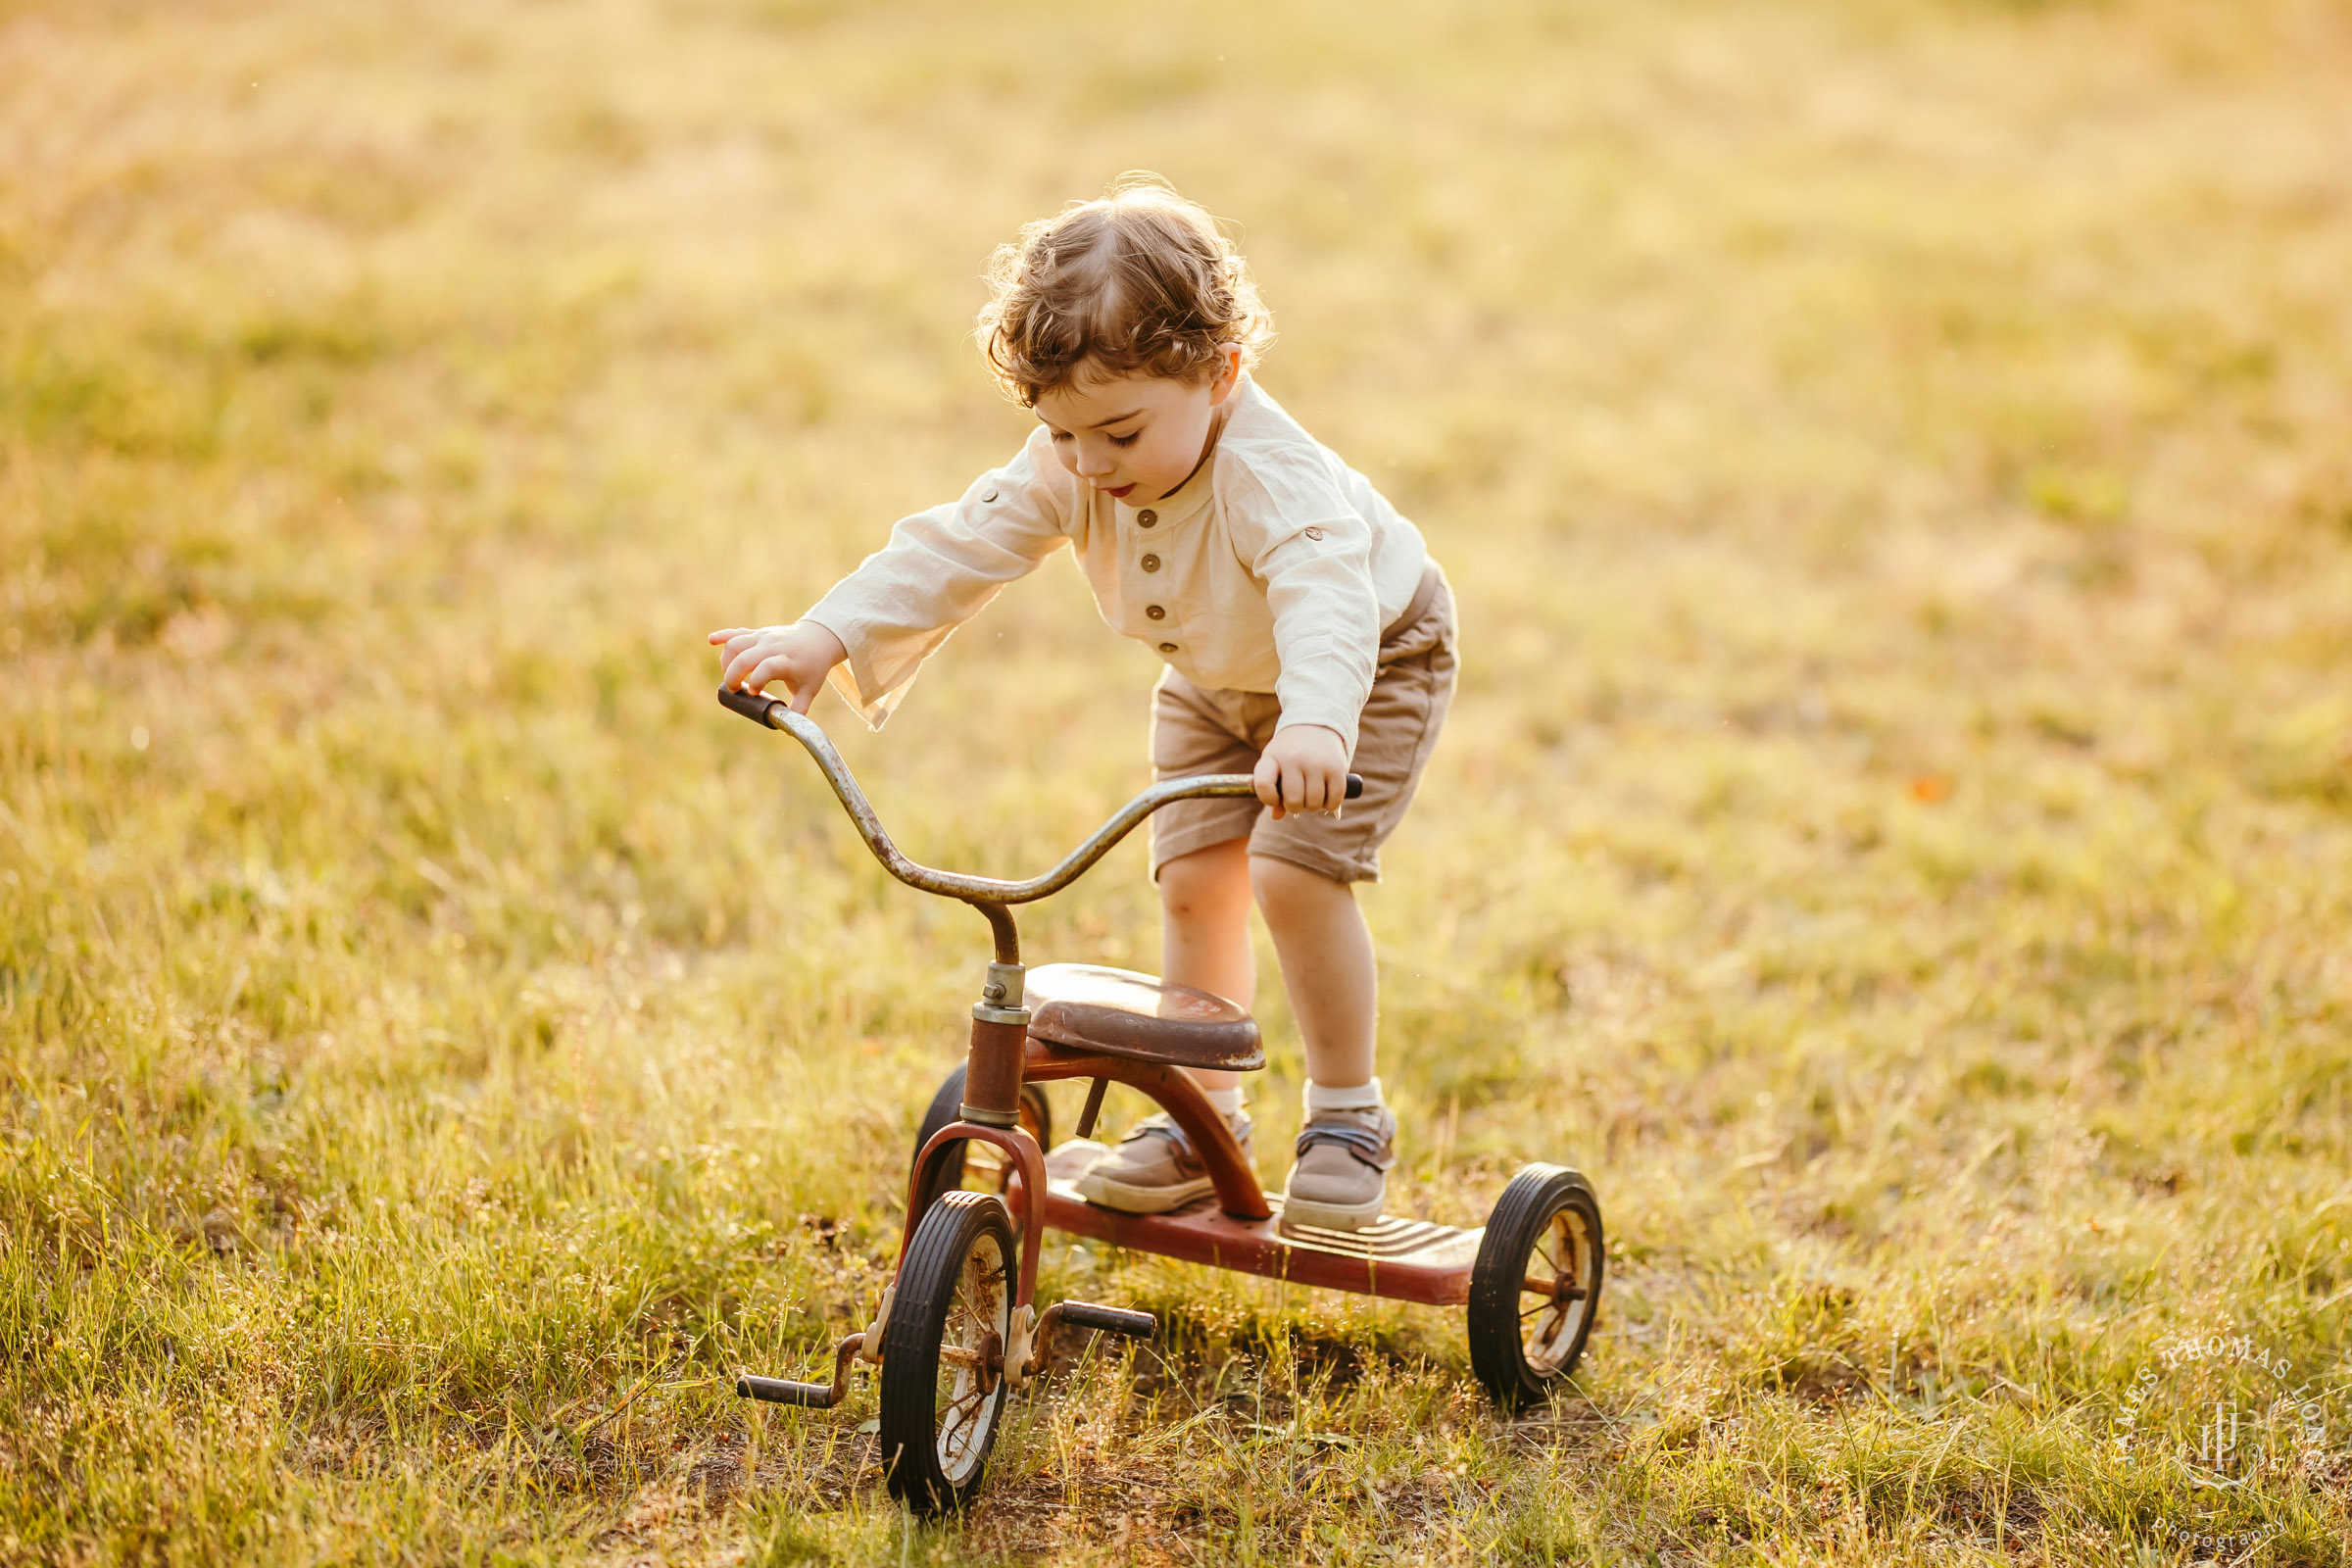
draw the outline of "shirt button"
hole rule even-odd
[[[1146,612],[1148,617],[1154,621],[1164,619],[1166,612],[1163,607],[1156,605],[1147,606]]]
[[[1164,654],[1172,654],[1177,651],[1178,645],[1172,642],[1163,642],[1158,645],[1158,651]]]
[[[1310,526],[1302,530],[1305,538],[1311,541],[1321,541],[1325,536],[1324,529]]]
[[[982,499],[983,504],[994,504],[999,498],[999,491],[992,489]]]
[[[1153,527],[1158,519],[1155,511],[1146,510],[1138,513],[1136,520],[1139,526],[1147,528]]]
[[[1147,572],[1154,572],[1159,569],[1161,564],[1159,558],[1153,554],[1147,554],[1141,558],[1141,566]]]

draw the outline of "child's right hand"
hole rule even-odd
[[[709,643],[722,647],[722,688],[761,693],[768,684],[781,680],[786,687],[792,711],[806,713],[831,669],[848,658],[846,647],[834,633],[817,623],[803,621],[790,625],[760,628],[726,628],[710,633]]]

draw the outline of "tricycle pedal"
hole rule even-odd
[[[744,1374],[736,1379],[736,1391],[739,1396],[762,1401],[815,1408],[829,1408],[837,1401],[832,1385],[797,1382]]]
[[[1100,1304],[1072,1300],[1058,1303],[1059,1321],[1070,1326],[1132,1338],[1149,1340],[1156,1336],[1157,1325],[1155,1316],[1149,1312],[1117,1308]]]
[[[762,1401],[815,1408],[829,1408],[841,1402],[848,1391],[850,1364],[866,1341],[864,1333],[852,1333],[836,1346],[834,1377],[830,1384],[806,1383],[742,1374],[736,1380],[735,1389],[738,1396]]]

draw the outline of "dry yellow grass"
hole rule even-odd
[[[2179,1531],[2253,1532],[2255,1561],[2345,1561],[2352,1185],[2352,14],[2334,0],[1840,0],[1013,8],[808,0],[169,6],[7,2],[0,44],[0,1560],[2156,1562],[2192,1554]],[[1468,628],[1463,695],[1429,787],[1369,904],[1387,982],[1386,1075],[1409,1120],[1399,1203],[1473,1223],[1522,1157],[1581,1165],[1607,1205],[1616,1269],[1578,1396],[1513,1426],[1483,1406],[1446,1314],[1314,1297],[1131,1257],[1052,1249],[1054,1287],[1168,1314],[1166,1357],[1090,1358],[1022,1409],[968,1522],[915,1531],[881,1496],[857,1421],[743,1408],[710,1379],[738,1365],[803,1375],[877,1289],[914,1116],[954,1055],[982,930],[866,864],[804,759],[713,707],[708,626],[791,615],[903,513],[953,493],[1020,439],[964,340],[985,251],[1018,222],[1142,165],[1239,220],[1284,332],[1263,379],[1422,522],[1457,584]],[[1140,783],[1147,659],[1113,642],[1058,565],[959,634],[885,735],[818,710],[918,858],[1009,873],[1035,868]],[[1132,848],[1030,923],[1035,954],[1150,964],[1155,917]],[[2298,1422],[2242,1492],[2196,1485],[2194,1413],[2290,1390]],[[1277,1004],[1260,1109],[1270,1176],[1296,1110],[1297,1048]],[[2286,1371],[2181,1355],[2208,1334],[2244,1341]],[[2119,1447],[2113,1419],[2155,1367],[2142,1441]]]

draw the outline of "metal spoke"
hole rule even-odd
[[[1565,1309],[1548,1306],[1544,1309],[1545,1317],[1537,1324],[1533,1336],[1534,1343],[1541,1345],[1555,1337],[1566,1318]]]
[[[975,1383],[971,1389],[949,1404],[943,1414],[946,1418],[941,1435],[942,1445],[946,1444],[969,1421],[976,1418],[988,1394]]]
[[[964,1419],[978,1410],[978,1404],[974,1401],[981,1394],[976,1385],[970,1391],[955,1399],[943,1408],[942,1413],[944,1431],[951,1431]]]

